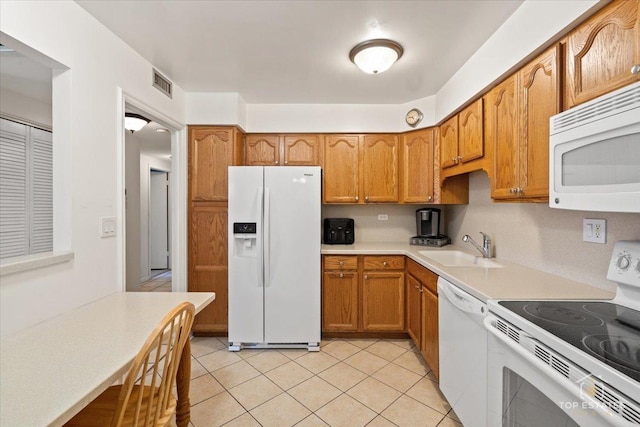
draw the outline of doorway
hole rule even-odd
[[[169,198],[170,189],[169,182],[169,172],[151,169],[150,174],[149,197],[149,251],[151,278],[163,273],[170,269],[170,230],[169,225],[170,221]]]

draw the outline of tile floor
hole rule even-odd
[[[164,270],[155,275],[149,280],[140,284],[140,291],[145,292],[171,292],[172,270]]]
[[[310,426],[356,427],[360,426],[463,427],[440,392],[436,380],[410,340],[338,339],[323,341],[319,353],[302,350],[243,350],[239,352],[229,352],[226,338],[196,337],[192,339],[191,425],[195,427],[228,426],[263,426],[267,427]]]

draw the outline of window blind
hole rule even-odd
[[[35,253],[51,251],[53,247],[52,141],[52,133],[4,119],[0,119],[0,259]]]

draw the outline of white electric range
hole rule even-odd
[[[488,353],[488,405],[487,426],[640,426],[640,241],[621,241],[616,243],[606,278],[619,284],[616,296],[612,301],[488,301],[489,314],[485,319],[485,326],[489,330]]]

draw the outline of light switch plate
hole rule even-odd
[[[378,214],[377,219],[380,221],[387,221],[389,219],[389,215],[387,214]]]
[[[114,237],[116,234],[116,217],[101,217],[101,231],[100,238]]]
[[[606,244],[606,220],[602,219],[583,219],[583,241],[588,242],[599,243]]]

